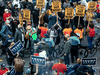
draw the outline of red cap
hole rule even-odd
[[[39,56],[39,54],[38,53],[34,53],[34,56]]]

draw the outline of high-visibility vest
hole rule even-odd
[[[68,34],[70,37],[70,35],[72,31],[72,29],[70,28],[65,28],[63,31],[64,35]]]
[[[77,28],[77,29],[74,30],[74,33],[79,33],[80,35],[79,39],[82,39],[83,37],[83,35],[84,29],[81,30]]]

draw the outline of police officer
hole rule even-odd
[[[72,36],[71,35],[70,40],[72,40],[71,49],[71,60],[73,64],[74,62],[74,55],[76,59],[77,61],[78,55],[78,48],[80,45],[80,40],[78,39],[80,36],[80,34],[78,33],[75,34],[74,32],[74,36]]]

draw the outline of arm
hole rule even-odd
[[[36,64],[36,73],[33,75],[37,75],[38,71],[38,64]]]
[[[4,37],[5,36],[4,32],[6,28],[4,27],[6,26],[3,26],[0,32],[1,36]]]
[[[76,71],[81,75],[87,75],[84,71],[83,73],[80,69],[81,67],[82,66],[78,67]]]

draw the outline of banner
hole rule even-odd
[[[84,17],[85,13],[85,6],[83,5],[77,5],[76,8],[76,12],[75,16],[77,16]]]
[[[8,74],[9,75],[15,75],[16,72],[14,68],[12,68]]]
[[[23,26],[23,21],[22,16],[23,15],[19,14],[19,21],[21,26]]]
[[[31,60],[31,64],[38,64],[44,66],[46,65],[46,61],[45,58],[37,56],[31,55],[30,60]]]
[[[24,47],[22,43],[20,42],[22,41],[19,41],[16,43],[10,48],[9,49],[13,55],[16,55],[17,51],[18,52]]]
[[[52,12],[61,12],[61,2],[59,1],[53,1],[52,4]]]
[[[28,21],[30,21],[30,14],[31,14],[30,10],[26,9],[24,9],[23,12],[23,20]]]
[[[65,18],[68,19],[73,19],[74,13],[74,9],[72,8],[65,8]]]
[[[82,65],[96,65],[97,63],[97,59],[95,58],[83,58],[81,62]]]
[[[43,8],[45,4],[45,1],[43,0],[37,0],[36,4],[37,8]]]
[[[96,8],[97,2],[93,1],[89,1],[88,4],[88,12],[95,12]]]

